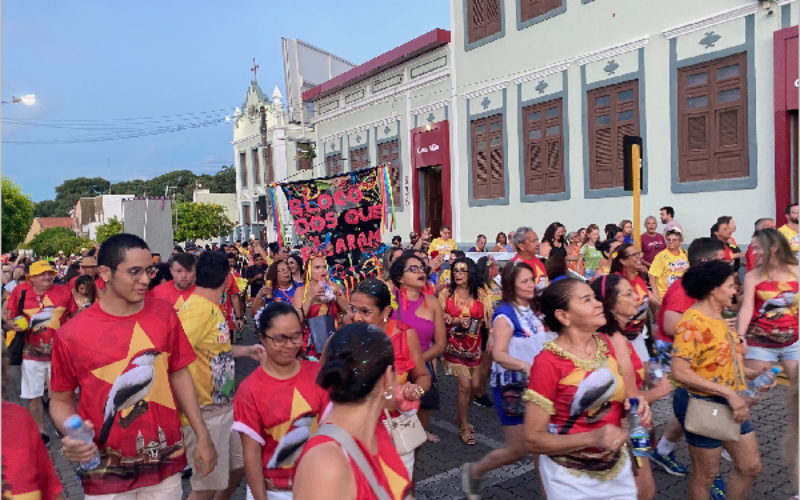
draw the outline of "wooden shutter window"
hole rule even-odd
[[[473,199],[496,199],[505,197],[505,185],[504,178],[505,174],[504,161],[503,128],[503,115],[499,114],[476,120],[471,121],[472,149],[471,163],[473,184]]]
[[[524,121],[525,173],[524,179],[526,195],[538,195],[556,193],[561,193],[565,191],[565,182],[563,153],[563,136],[562,99],[558,99],[524,107],[521,116]]]
[[[735,55],[679,69],[678,74],[678,148],[679,166],[678,170],[679,182],[688,182],[747,177],[749,173],[747,118],[746,53]]]
[[[258,149],[254,149],[256,150],[252,150],[253,163],[254,183],[256,185],[261,185],[261,176]]]
[[[296,150],[297,152],[298,170],[311,170],[313,166],[311,160],[300,156],[300,153],[305,152],[310,150],[310,146],[307,144],[297,144]]]
[[[244,224],[249,224],[251,223],[251,219],[250,206],[248,205],[244,205],[243,208],[243,216],[244,220],[241,222]]]
[[[351,170],[354,171],[360,170],[369,166],[368,147],[364,147],[360,148],[351,150],[350,154]]]
[[[464,0],[467,6],[468,28],[468,38],[470,44],[500,32],[502,28],[501,0]]]
[[[341,153],[338,153],[334,155],[329,155],[326,159],[326,175],[331,176],[341,174],[343,171],[343,164],[342,157]]]
[[[241,152],[239,156],[240,158],[240,168],[242,180],[242,186],[247,188],[248,184],[247,167],[246,156],[246,152]]]
[[[390,163],[390,179],[395,206],[401,206],[400,202],[401,196],[401,184],[399,158],[400,153],[398,140],[394,140],[382,143],[378,147],[379,164]]]
[[[525,22],[545,14],[553,10],[560,8],[563,4],[563,0],[519,0],[521,3],[521,21]]]
[[[606,189],[620,187],[624,185],[623,154],[622,144],[624,135],[638,136],[640,127],[638,103],[638,80],[630,81],[589,91],[587,97],[589,112],[590,170],[590,189]]]

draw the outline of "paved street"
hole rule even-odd
[[[441,438],[441,443],[424,445],[418,455],[417,499],[445,500],[462,498],[460,483],[460,467],[464,462],[477,460],[493,448],[502,446],[503,436],[494,409],[470,406],[470,420],[476,428],[477,445],[469,447],[462,444],[458,436],[458,428],[452,419],[455,413],[455,380],[451,377],[440,377],[440,388],[443,395],[442,408],[434,417],[432,431]],[[755,408],[753,423],[758,436],[764,469],[749,498],[769,500],[786,500],[793,494],[788,472],[781,467],[782,430],[785,424],[785,413],[782,402],[787,389],[779,385],[766,399]],[[542,497],[532,461],[527,460],[522,463],[505,467],[489,475],[485,481],[485,499],[533,499]],[[82,499],[83,495],[72,466],[59,452],[60,446],[55,438],[50,446],[51,456],[65,488],[65,496],[70,499]],[[687,479],[674,477],[656,470],[657,499],[686,499]],[[653,406],[658,436],[670,414],[671,403],[668,399]],[[237,381],[243,380],[256,366],[255,360],[237,360]],[[686,446],[683,441],[678,448],[677,454],[684,463],[689,463]],[[255,343],[251,322],[245,332],[245,343]],[[723,478],[731,470],[731,464],[723,460],[722,466]],[[233,498],[239,500],[246,498],[243,485]],[[19,373],[13,373],[13,383],[19,385]],[[189,492],[189,481],[184,479],[184,492]],[[56,437],[51,426],[50,435]]]

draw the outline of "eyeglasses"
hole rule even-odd
[[[625,258],[638,257],[642,256],[642,252],[640,251],[636,251],[638,252],[631,253],[626,255]]]
[[[283,267],[285,268],[280,268],[276,271],[279,273],[289,273],[292,271],[287,267]]]
[[[280,335],[270,336],[265,334],[266,338],[270,339],[275,347],[283,347],[289,342],[295,345],[301,344],[303,340],[303,332],[295,332],[289,336],[285,335]]]
[[[454,268],[453,271],[454,274],[459,273],[464,274],[468,274],[468,268],[458,267],[460,268]]]
[[[420,273],[420,272],[425,273],[429,272],[430,268],[427,266],[422,266],[412,265],[410,266],[403,271],[406,272],[410,272],[415,274]]]
[[[135,281],[140,279],[145,273],[148,279],[148,280],[153,279],[158,272],[157,267],[151,266],[146,268],[136,267],[123,270]],[[120,270],[117,268],[113,268],[114,271]]]
[[[368,316],[372,315],[375,311],[371,309],[363,308],[357,308],[353,305],[349,305],[348,307],[351,314],[354,314],[359,313],[363,316]]]

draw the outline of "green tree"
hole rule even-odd
[[[99,225],[96,229],[96,243],[102,244],[105,240],[111,236],[121,233],[123,229],[121,221],[115,216],[109,219],[105,224]]]
[[[34,204],[31,200],[29,195],[23,193],[22,188],[6,177],[2,177],[2,252],[8,252],[14,250],[19,244],[23,242],[31,226],[34,216]]]
[[[57,215],[59,211],[59,207],[58,203],[53,200],[43,200],[43,201],[35,203],[34,212],[34,217],[48,217],[61,216]]]
[[[135,179],[133,180],[120,182],[111,185],[111,194],[129,194],[138,197],[143,196],[147,189],[147,181],[140,179]]]
[[[60,250],[68,255],[72,253],[78,254],[81,248],[90,248],[92,245],[92,241],[85,238],[79,238],[72,230],[62,227],[54,227],[40,232],[28,243],[28,247],[32,249],[38,256],[55,256]]]
[[[213,183],[211,187],[211,193],[236,193],[236,171],[234,165],[230,165],[228,166],[222,166],[220,171],[213,176]]]
[[[194,189],[195,189],[197,176],[189,170],[178,170],[155,177],[148,182],[148,187],[147,196],[163,196],[169,186],[169,195],[175,197],[177,203],[191,201]]]
[[[175,235],[175,241],[182,242],[187,240],[212,239],[231,232],[233,228],[233,224],[225,213],[225,209],[222,205],[202,203],[187,203],[177,204],[177,231]]]

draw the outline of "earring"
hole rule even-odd
[[[389,322],[388,321],[388,318],[385,317],[383,321],[385,323]]]
[[[388,390],[383,393],[383,397],[385,400],[389,400],[393,399],[394,395],[393,387],[390,387]]]

